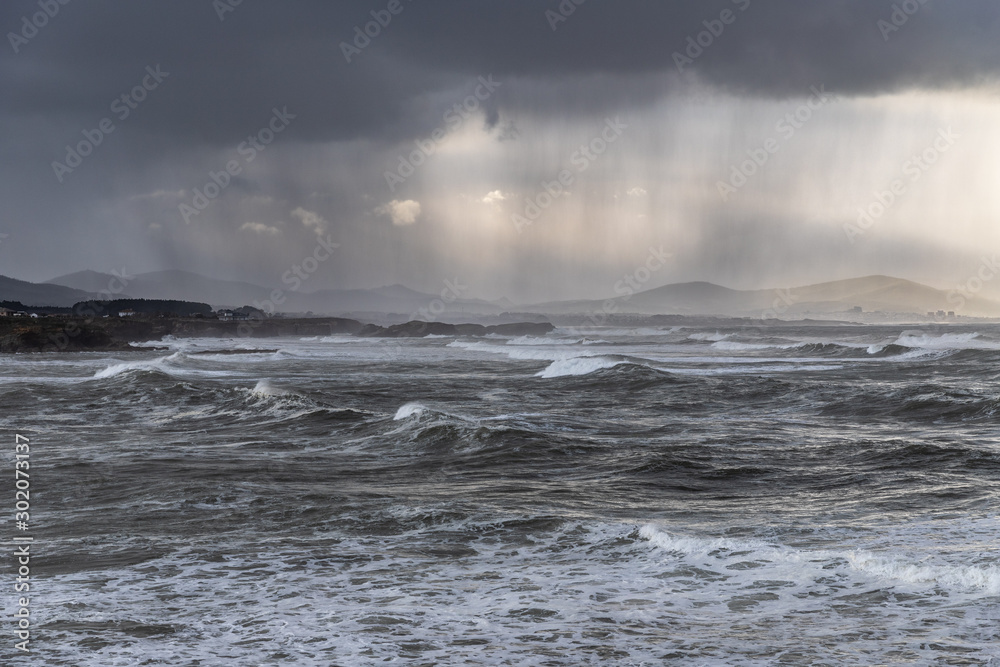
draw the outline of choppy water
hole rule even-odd
[[[32,658],[13,657],[7,665],[363,665],[379,663],[520,665],[645,664],[1000,664],[1000,429],[1000,328],[973,328],[826,327],[714,330],[664,329],[559,331],[543,338],[381,340],[344,337],[252,341],[172,340],[169,351],[7,356],[0,359],[0,400],[4,466],[12,468],[14,431],[31,436],[34,561]],[[224,356],[192,353],[235,346],[279,348],[277,353]]]

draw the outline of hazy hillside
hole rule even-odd
[[[1000,317],[1000,303],[984,298],[971,299],[963,304],[949,292],[899,278],[877,275],[782,289],[762,290],[736,290],[706,282],[676,283],[616,298],[616,312],[650,314],[801,317],[841,313],[859,306],[866,312],[907,313],[923,314],[929,311],[954,310],[958,315]],[[505,299],[499,302],[457,298],[462,295],[423,293],[398,284],[372,289],[297,291],[281,290],[284,302],[276,305],[278,311],[334,315],[395,314],[414,319],[459,319],[472,316],[495,315],[508,310],[547,314],[601,313],[605,300],[575,300],[516,306]],[[186,271],[162,271],[130,276],[119,298],[172,299],[207,302],[216,307],[236,307],[270,299],[273,288],[233,281],[217,280]],[[58,277],[42,285],[7,279],[0,286],[0,298],[32,305],[71,305],[121,282],[110,274],[85,271]]]
[[[372,289],[293,291],[284,286],[280,294],[284,301],[275,307],[280,311],[337,315],[345,313],[397,313],[405,316],[426,314],[425,318],[429,319],[445,314],[497,314],[508,308],[477,299],[462,299],[449,292],[449,300],[442,299],[440,294],[422,293],[399,284]],[[220,280],[185,271],[165,271],[144,273],[126,277],[125,282],[110,274],[90,271],[83,271],[51,279],[45,284],[53,287],[57,285],[95,292],[126,283],[118,298],[173,299],[211,303],[215,307],[236,307],[265,301],[271,298],[273,288],[242,282]]]
[[[622,310],[636,309],[640,312],[655,314],[666,313],[691,314],[735,314],[757,309],[764,303],[752,292],[740,291],[705,282],[690,282],[673,284],[637,293],[628,300]]]
[[[507,309],[492,303],[480,300],[455,298],[451,293],[447,301],[438,294],[423,293],[400,285],[393,285],[371,289],[339,290],[319,290],[309,293],[286,293],[286,303],[281,307],[286,310],[305,311],[334,314],[394,313],[417,319],[439,319],[446,314],[452,316],[464,314],[477,315],[488,315],[497,314]]]
[[[972,299],[961,305],[955,296],[949,301],[948,292],[910,281],[886,276],[869,276],[782,289],[762,290],[736,290],[705,282],[677,283],[639,292],[627,298],[620,296],[616,299],[617,312],[629,312],[647,314],[690,314],[757,317],[764,316],[795,317],[844,312],[859,306],[866,312],[909,313],[923,314],[929,311],[954,310],[958,315],[1000,317],[1000,303],[983,298]],[[539,304],[523,308],[531,312],[572,313],[602,312],[604,300],[586,301],[569,301]]]
[[[267,288],[247,283],[214,279],[186,271],[172,270],[129,275],[123,280],[112,275],[90,271],[83,271],[50,279],[47,283],[94,291],[108,289],[110,284],[116,287],[126,283],[119,296],[148,299],[171,299],[208,302],[217,307],[224,306],[235,307],[250,304],[255,300],[265,299],[270,292]]]
[[[55,278],[44,282],[43,285],[58,285],[86,291],[93,293],[100,293],[104,290],[119,290],[123,284],[122,280],[116,276],[89,270],[84,270]]]
[[[0,301],[15,301],[32,306],[48,306],[69,307],[80,301],[95,298],[97,295],[89,291],[71,288],[59,285],[39,284],[15,279],[0,275]]]

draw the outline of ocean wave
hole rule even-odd
[[[507,468],[524,471],[533,466],[550,471],[553,463],[564,459],[571,467],[579,465],[581,455],[600,449],[600,445],[572,436],[574,420],[553,420],[551,415],[535,412],[502,412],[486,415],[475,415],[450,411],[428,401],[411,401],[400,406],[392,416],[383,416],[376,432],[364,435],[353,443],[359,450],[371,452],[384,451],[387,456],[418,456],[420,465],[432,470],[444,465],[453,472],[459,469],[492,470]]]
[[[909,584],[924,588],[930,585],[957,591],[976,591],[989,595],[1000,593],[1000,569],[996,564],[986,565],[924,564],[929,556],[917,560],[903,555],[878,555],[868,550],[809,550],[778,545],[758,539],[711,538],[677,535],[651,525],[644,525],[637,531],[640,538],[667,552],[682,554],[696,563],[736,571],[749,569],[755,579],[763,579],[765,575],[801,582],[831,575],[838,569],[851,571],[888,584]]]
[[[596,371],[613,367],[625,363],[630,363],[624,357],[597,356],[587,356],[585,357],[573,357],[554,361],[545,369],[535,374],[536,377],[547,378],[586,375]]]
[[[409,402],[400,407],[392,418],[397,421],[406,419],[412,416],[419,416],[425,413],[427,409],[427,407],[420,403],[414,402]]]
[[[842,357],[845,356],[860,356],[864,354],[863,348],[845,345],[837,343],[819,341],[821,342],[804,342],[797,345],[793,348],[797,351],[813,355]]]
[[[369,342],[369,339],[355,337],[349,334],[337,334],[339,335],[334,335],[319,337],[316,340],[323,343],[358,344],[365,344]]]
[[[723,334],[718,332],[714,333],[708,333],[701,332],[697,333],[693,333],[688,336],[688,340],[701,341],[719,342],[729,338],[733,334]]]
[[[264,379],[258,381],[254,388],[249,392],[253,395],[263,397],[272,397],[293,395],[291,391],[274,386],[270,380]]]
[[[867,355],[879,357],[894,356],[900,355],[911,351],[910,348],[894,343],[880,343],[871,345],[866,348]]]
[[[941,470],[954,470],[961,469],[983,471],[1000,470],[1000,454],[972,446],[952,446],[923,443],[894,443],[867,445],[854,457],[867,468],[873,468],[879,470],[894,469],[907,471],[928,469]]]
[[[892,417],[901,419],[925,421],[954,421],[991,419],[1000,413],[1000,396],[950,388],[934,384],[922,384],[899,388],[883,389],[879,387],[866,388],[849,397],[824,403],[820,409],[820,414],[855,418],[862,417]]]
[[[152,360],[135,361],[114,363],[101,370],[97,371],[93,377],[95,379],[105,379],[131,373],[155,372],[167,375],[173,375],[178,369],[169,364],[186,359],[186,355],[179,351],[169,355],[162,356]]]
[[[772,349],[787,349],[796,346],[794,345],[766,343],[750,343],[726,340],[718,340],[710,346],[714,349],[726,351],[754,351]]]
[[[246,418],[247,413],[270,418],[278,421],[299,420],[311,420],[325,423],[328,419],[343,420],[363,419],[367,416],[364,411],[355,409],[329,405],[295,390],[275,385],[272,380],[264,378],[258,381],[253,388],[239,387],[222,390],[214,404],[220,415],[224,414]],[[231,400],[235,393],[236,403]]]
[[[874,344],[867,347],[867,354],[878,357],[890,357],[898,361],[921,359],[937,359],[949,357],[964,358],[975,358],[974,355],[1000,352],[1000,341],[985,338],[977,332],[965,333],[948,333],[937,336],[916,330],[903,332],[893,341]]]
[[[657,328],[653,327],[606,327],[594,325],[587,326],[559,327],[549,333],[553,335],[576,336],[582,336],[625,337],[629,338],[638,337],[646,338],[651,337],[657,338],[676,333],[686,327]]]
[[[904,331],[897,339],[894,344],[913,349],[917,348],[931,350],[958,350],[977,349],[1000,350],[1000,341],[994,341],[982,338],[978,332],[964,333],[946,333],[939,336],[930,335],[916,329],[915,331]]]
[[[93,377],[96,379],[105,379],[115,377],[127,373],[135,371],[144,372],[157,372],[170,374],[161,363],[151,362],[121,362],[123,363],[113,364],[97,372]]]
[[[903,558],[880,556],[864,551],[855,551],[844,555],[852,568],[870,575],[878,579],[903,581],[912,584],[934,584],[947,589],[957,589],[961,590],[978,589],[990,595],[1000,594],[1000,568],[996,565],[982,566],[938,565],[926,565]]]
[[[461,348],[471,351],[505,355],[513,360],[544,361],[554,361],[578,358],[603,356],[600,351],[586,351],[578,349],[562,349],[569,346],[507,346],[478,341],[473,342],[460,340],[451,342],[446,346]]]
[[[214,363],[237,364],[244,364],[271,361],[287,358],[295,358],[295,355],[283,349],[246,347],[227,348],[198,350],[185,350],[184,353],[194,360],[210,361]]]
[[[124,376],[128,377],[145,374],[155,374],[177,378],[207,377],[205,378],[233,376],[231,371],[217,371],[187,367],[182,365],[190,360],[187,354],[180,350],[169,355],[150,360],[142,360],[112,363],[103,369],[97,371],[91,379],[101,380],[118,378]]]
[[[574,345],[582,343],[582,339],[569,339],[553,338],[524,335],[507,340],[507,345],[521,346],[550,345]]]

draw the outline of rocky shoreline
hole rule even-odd
[[[0,317],[0,353],[76,351],[110,351],[136,349],[129,344],[159,340],[168,335],[180,338],[212,337],[255,338],[270,338],[284,336],[319,336],[346,334],[367,337],[423,337],[429,335],[481,336],[490,334],[515,335],[543,335],[555,328],[549,323],[526,322],[494,325],[460,324],[415,321],[384,327],[345,318],[273,318],[243,321],[221,321],[216,319],[163,317],[149,318],[91,318],[53,316],[40,318],[18,317]]]

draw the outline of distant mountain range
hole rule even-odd
[[[832,316],[859,307],[865,312],[908,313],[922,315],[929,311],[955,311],[959,316],[1000,317],[1000,303],[983,297],[966,299],[956,293],[889,276],[870,276],[775,290],[736,290],[706,282],[677,283],[626,295],[613,295],[615,313],[702,315],[793,318]],[[101,298],[101,291],[112,290],[116,298],[173,299],[210,303],[214,308],[259,304],[272,297],[272,289],[244,282],[220,280],[185,271],[161,271],[120,278],[110,274],[84,271],[61,276],[40,284],[0,276],[0,301],[16,301],[33,306],[69,306],[81,300]],[[556,315],[598,313],[605,311],[605,299],[550,302],[518,306],[508,300],[448,299],[396,285],[373,289],[319,290],[312,292],[281,291],[285,301],[277,306],[278,311],[352,316],[395,314],[411,319],[434,319],[455,321],[476,316],[493,316],[508,312]]]
[[[121,289],[114,298],[173,299],[211,303],[215,308],[262,304],[271,299],[275,289],[249,283],[214,279],[190,272],[174,270],[145,273],[120,278],[110,274],[86,271],[55,277],[37,288],[73,288],[77,293]],[[278,311],[302,313],[311,312],[318,314],[399,314],[416,319],[424,311],[428,320],[444,312],[474,315],[496,315],[508,309],[501,303],[495,304],[484,300],[454,298],[449,293],[447,301],[437,295],[422,293],[399,284],[374,289],[320,290],[309,292],[279,290],[282,303],[274,305]],[[68,294],[61,292],[52,294],[51,299],[68,298]],[[0,301],[5,292],[0,284]]]
[[[65,286],[96,293],[106,290],[114,292],[116,298],[169,299],[208,302],[214,305],[235,307],[251,304],[252,300],[265,298],[271,290],[248,283],[212,279],[198,274],[179,270],[162,271],[131,275],[118,276],[88,270],[52,278],[44,284],[55,286]]]
[[[34,306],[56,306],[63,307],[70,306],[77,302],[93,298],[100,298],[97,294],[81,289],[73,288],[62,285],[33,283],[4,276],[0,276],[0,301],[12,301]]]
[[[958,293],[940,290],[908,280],[876,275],[784,289],[758,290],[736,290],[705,282],[678,283],[619,297],[616,303],[617,312],[652,314],[677,314],[793,318],[843,313],[860,306],[865,312],[906,313],[924,314],[930,311],[955,311],[959,315],[982,317],[1000,317],[1000,302],[981,297],[967,299]],[[525,310],[562,314],[585,312],[601,312],[603,300],[538,303]]]

